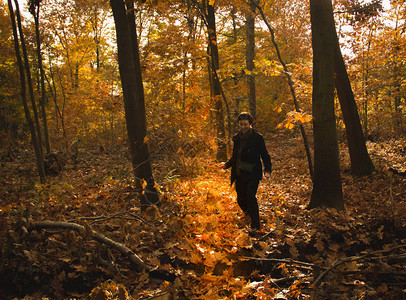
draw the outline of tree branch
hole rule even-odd
[[[73,230],[89,237],[98,242],[106,245],[110,247],[119,251],[123,256],[127,257],[131,264],[136,267],[137,270],[142,271],[146,271],[154,277],[173,281],[176,277],[175,275],[168,272],[164,270],[157,270],[157,267],[154,267],[147,264],[136,254],[130,249],[126,246],[111,239],[91,229],[90,226],[84,226],[74,223],[67,222],[61,221],[42,221],[34,223],[30,223],[28,227],[28,231],[54,228],[52,229],[62,229]]]
[[[261,16],[271,35],[271,40],[274,46],[278,59],[282,66],[287,79],[291,94],[293,99],[295,110],[297,112],[301,112],[298,100],[296,96],[295,88],[294,83],[287,66],[283,58],[277,42],[276,43],[276,39],[274,30],[268,21],[262,8],[255,0],[251,0],[251,4],[252,2],[258,10]],[[313,164],[308,140],[303,124],[299,124],[299,126],[304,143],[306,153],[308,161],[310,175],[312,182],[314,177]]]
[[[306,269],[310,269],[314,267],[315,265],[312,263],[303,262],[290,259],[281,259],[267,258],[249,257],[244,257],[251,260],[264,261],[266,261],[278,263],[283,263],[293,265],[303,266]]]
[[[398,249],[405,248],[406,248],[406,244],[402,244],[404,245],[399,245],[390,249],[386,250],[382,250],[371,252],[361,256],[354,256],[345,258],[340,260],[333,264],[330,268],[326,270],[318,276],[311,286],[315,288],[319,285],[324,277],[331,271],[346,262],[353,261],[357,261],[365,259],[381,259],[384,257],[371,257],[371,256],[384,253],[386,252],[390,252]],[[387,257],[390,258],[394,256],[392,256]]]

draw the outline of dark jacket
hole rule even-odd
[[[241,161],[250,163],[254,165],[252,172],[242,171],[240,175],[244,180],[251,180],[256,179],[261,181],[263,174],[261,159],[264,165],[264,171],[270,173],[272,168],[271,161],[270,157],[266,148],[263,136],[256,132],[254,130],[252,135],[249,139],[244,147],[241,152]],[[237,157],[240,146],[240,136],[238,132],[232,139],[234,144],[233,151],[231,158],[226,162],[225,167],[227,169],[231,167],[231,184],[235,181],[237,176],[236,171]]]

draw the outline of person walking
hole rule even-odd
[[[262,162],[264,167],[264,176],[268,179],[271,175],[272,166],[270,156],[266,148],[263,136],[255,131],[252,127],[253,119],[251,114],[247,112],[241,112],[237,118],[238,124],[240,128],[239,132],[233,136],[233,150],[231,158],[226,162],[221,163],[220,167],[224,169],[231,168],[231,186],[235,181],[235,187],[237,195],[237,203],[244,213],[250,217],[251,221],[251,229],[255,231],[260,230],[259,208],[256,196],[259,182],[263,177],[263,171]]]

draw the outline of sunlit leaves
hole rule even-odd
[[[124,286],[120,284],[116,284],[113,280],[108,280],[97,287],[93,289],[90,295],[90,299],[118,299],[123,300],[128,299],[128,293]]]
[[[283,127],[287,129],[292,130],[295,126],[296,125],[304,124],[309,122],[312,120],[312,116],[307,114],[294,111],[290,112],[286,115],[286,118],[282,123],[278,124],[277,128],[281,128]],[[277,108],[277,111],[280,112],[282,111],[281,108]]]

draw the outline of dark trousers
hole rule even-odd
[[[250,216],[251,220],[251,227],[260,229],[259,210],[256,195],[259,183],[259,180],[245,180],[237,177],[236,181],[235,186],[237,194],[237,202],[240,207],[244,212]]]

